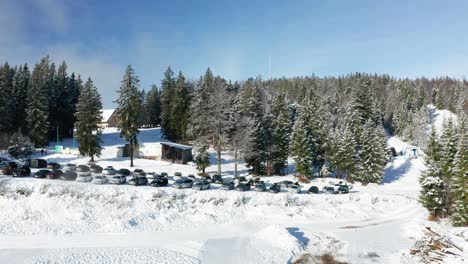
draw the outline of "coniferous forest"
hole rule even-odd
[[[235,168],[241,160],[245,161],[253,175],[282,175],[291,173],[288,158],[294,160],[296,174],[306,177],[332,175],[364,183],[380,183],[383,176],[383,169],[390,156],[386,141],[386,135],[395,135],[425,151],[428,168],[421,178],[421,201],[434,216],[454,215],[457,223],[466,223],[466,184],[467,180],[466,149],[466,115],[468,111],[468,81],[449,78],[434,78],[400,79],[385,75],[356,73],[335,77],[318,77],[314,75],[303,77],[264,79],[260,77],[237,81],[227,80],[208,69],[199,79],[187,79],[182,72],[175,73],[169,66],[164,73],[158,89],[156,84],[146,90],[140,87],[138,77],[133,68],[128,66],[116,99],[121,135],[133,146],[138,145],[137,136],[139,128],[161,126],[164,137],[175,142],[193,144],[195,151],[194,160],[201,174],[210,164],[208,152],[211,147],[216,154],[218,172],[221,173],[222,154],[228,152],[234,156]],[[14,66],[4,62],[0,69],[0,147],[5,150],[15,140],[28,138],[35,147],[42,147],[49,142],[72,136],[75,128],[81,154],[93,158],[100,155],[100,133],[97,124],[100,120],[101,98],[91,79],[84,84],[79,74],[68,73],[66,61],[57,66],[45,56],[30,69],[27,64]],[[427,105],[432,104],[439,109],[447,109],[459,115],[461,120],[458,126],[449,120],[445,125],[443,133],[439,138],[433,130],[428,137],[429,118]]]

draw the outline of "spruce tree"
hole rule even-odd
[[[179,141],[183,141],[187,139],[187,131],[189,119],[190,99],[190,93],[188,90],[188,86],[185,80],[185,76],[180,71],[176,80],[174,92],[174,97],[172,98],[171,105],[170,113],[171,119],[171,131],[173,131],[173,139]]]
[[[29,87],[30,73],[27,64],[23,65],[25,66],[20,66],[18,70],[13,79],[14,98],[15,105],[14,109],[14,113],[13,126],[16,131],[21,131],[22,133],[26,133],[27,124],[25,121],[27,116],[26,111],[27,106],[27,102],[25,99],[28,95]]]
[[[211,71],[209,68],[200,80],[196,89],[195,88],[193,99],[190,107],[190,111],[192,114],[189,125],[188,133],[194,139],[195,161],[197,165],[197,169],[204,174],[206,167],[210,165],[208,151],[210,141],[209,130],[210,125],[209,122],[210,117],[208,116],[211,114],[209,110],[210,94],[209,90],[212,85],[214,79]]]
[[[386,163],[387,155],[385,139],[385,135],[382,127],[374,127],[370,119],[365,125],[361,134],[361,139],[360,139],[362,146],[359,153],[359,166],[354,179],[361,181],[363,184],[372,183],[380,183],[383,177],[383,169]]]
[[[95,156],[99,157],[101,153],[101,132],[98,125],[102,118],[101,108],[102,108],[101,98],[91,79],[89,77],[80,93],[77,105],[76,106],[76,111],[75,115],[76,119],[75,126],[77,131],[76,136],[79,146],[79,151],[81,155],[90,157],[93,162]]]
[[[118,118],[118,122],[117,126],[120,131],[120,137],[123,137],[129,143],[130,167],[134,166],[133,160],[135,148],[138,148],[138,141],[137,136],[139,132],[142,100],[140,91],[139,90],[139,80],[134,71],[131,65],[128,65],[122,80],[120,89],[117,91],[119,95],[118,99],[114,102],[118,104],[116,111]]]
[[[146,102],[145,104],[147,108],[148,120],[148,124],[153,127],[156,127],[161,125],[161,103],[160,92],[157,86],[153,84],[151,89],[148,93],[146,98]]]
[[[437,217],[445,216],[446,210],[444,196],[444,183],[442,179],[442,172],[440,166],[441,148],[438,142],[436,132],[434,126],[432,127],[426,152],[426,157],[425,161],[427,169],[422,174],[420,179],[421,187],[420,201],[429,211],[432,216]]]
[[[296,172],[301,175],[308,177],[310,177],[312,172],[311,170],[312,162],[310,136],[308,132],[308,128],[306,123],[307,117],[305,112],[301,111],[302,109],[299,111],[299,115],[293,127],[291,138],[290,154],[296,162]]]
[[[273,102],[272,111],[272,121],[273,133],[272,137],[273,141],[272,160],[275,174],[282,174],[286,165],[289,153],[289,149],[291,130],[291,120],[290,118],[291,114],[287,105],[285,95],[283,94],[278,94]]]
[[[457,140],[456,129],[452,119],[450,117],[444,124],[442,134],[440,138],[441,150],[441,154],[440,165],[442,176],[442,180],[444,183],[444,204],[446,212],[449,213],[452,205],[452,199],[451,195],[452,193],[451,188],[451,184],[453,174],[453,170],[455,167],[455,158],[457,151]]]
[[[28,125],[31,139],[36,147],[39,147],[47,144],[48,138],[49,122],[48,114],[49,116],[49,108],[48,91],[50,80],[49,58],[44,56],[39,63],[35,65],[34,69],[31,75],[30,84],[30,88],[27,99],[28,104],[27,111],[27,118],[26,118]]]
[[[14,122],[15,106],[14,102],[16,98],[13,93],[13,83],[15,72],[14,68],[11,68],[7,62],[2,66],[0,68],[0,117],[0,131],[8,134],[12,133],[14,129]]]
[[[466,117],[463,114],[460,119],[458,138],[457,151],[454,162],[454,167],[451,180],[451,189],[453,202],[452,207],[452,221],[455,226],[468,226],[468,148],[467,125]]]
[[[171,68],[169,66],[164,73],[164,79],[162,80],[161,91],[161,128],[166,138],[172,140],[176,139],[175,132],[173,128],[173,102],[174,99],[176,82],[174,78],[174,74]]]

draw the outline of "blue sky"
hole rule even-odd
[[[159,86],[163,70],[169,65],[176,71],[182,70],[188,78],[198,78],[210,66],[216,74],[232,80],[239,80],[260,75],[264,78],[315,74],[321,76],[346,74],[352,72],[387,73],[398,77],[435,76],[450,76],[463,78],[468,71],[468,1],[285,1],[281,0],[275,1],[146,1],[0,0],[0,62],[8,61],[12,64],[27,63],[33,64],[42,56],[49,54],[55,62],[66,60],[70,69],[94,80],[103,97],[104,107],[111,107],[126,64],[132,64],[140,78],[142,88],[148,89],[153,82]]]

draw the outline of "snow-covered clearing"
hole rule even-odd
[[[94,185],[90,183],[67,182],[56,180],[25,178],[19,179],[3,176],[0,181],[0,263],[291,263],[302,254],[309,253],[315,255],[330,253],[337,259],[351,263],[415,263],[414,259],[408,256],[410,248],[421,235],[421,230],[426,223],[426,212],[417,201],[419,190],[418,177],[424,166],[423,159],[397,159],[390,162],[385,169],[384,184],[363,186],[356,184],[349,194],[333,195],[304,193],[312,185],[323,187],[332,179],[316,179],[310,184],[303,185],[303,194],[283,192],[278,194],[250,192],[222,191],[216,183],[208,191],[180,190],[169,187]],[[117,168],[128,167],[128,159],[116,158],[117,146],[124,144],[115,129],[107,128],[103,136],[105,148],[98,162],[101,166],[111,165]],[[179,171],[185,175],[196,172],[195,167],[160,161],[137,159],[135,163],[137,167],[149,171],[173,173]],[[161,140],[159,128],[142,130],[140,141],[149,146]],[[46,157],[50,161],[84,164],[88,159],[64,154],[52,154]],[[223,169],[228,179],[234,168],[232,158],[226,154],[223,161]],[[388,143],[399,151],[407,146],[396,138],[390,138]],[[293,180],[292,176],[264,178],[268,184],[288,179]],[[71,147],[73,143],[69,139],[63,145]],[[244,174],[247,168],[241,163],[240,169]],[[211,166],[207,172],[214,172],[217,166]]]

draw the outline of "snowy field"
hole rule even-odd
[[[419,190],[418,176],[425,167],[423,158],[409,160],[401,159],[392,160],[386,167],[383,184],[363,186],[355,184],[349,194],[332,195],[304,193],[312,185],[322,187],[335,179],[316,179],[311,183],[302,185],[303,193],[295,194],[284,191],[278,194],[221,190],[219,185],[213,184],[211,190],[199,191],[188,189],[180,190],[170,187],[95,185],[88,183],[69,182],[54,180],[0,176],[0,263],[292,263],[303,254],[319,255],[330,253],[338,260],[350,263],[417,263],[416,259],[409,255],[409,250],[417,239],[422,236],[422,229],[428,224],[426,211],[417,201]],[[115,129],[107,128],[103,135],[104,145],[103,156],[96,162],[102,166],[112,165],[116,168],[128,168],[129,160],[116,157],[117,146],[124,144]],[[136,159],[136,167],[149,171],[173,173],[179,171],[185,175],[197,172],[193,165],[182,165],[161,161]],[[85,164],[88,160],[71,154],[51,154],[45,157],[50,162]],[[140,140],[147,148],[161,140],[159,128],[142,130]],[[231,156],[225,154],[223,162],[224,178],[231,177],[234,166]],[[463,237],[453,237],[468,251],[466,229],[452,229],[446,232],[456,232]],[[399,151],[405,149],[407,145],[396,138],[389,138],[388,143]],[[292,176],[263,178],[269,184],[285,180],[293,180]],[[446,263],[463,263],[461,258],[455,258]],[[69,140],[62,144],[71,147],[73,142]],[[207,172],[214,172],[217,166],[211,166]],[[242,173],[248,172],[242,164],[240,168]],[[288,170],[292,174],[293,163]]]

